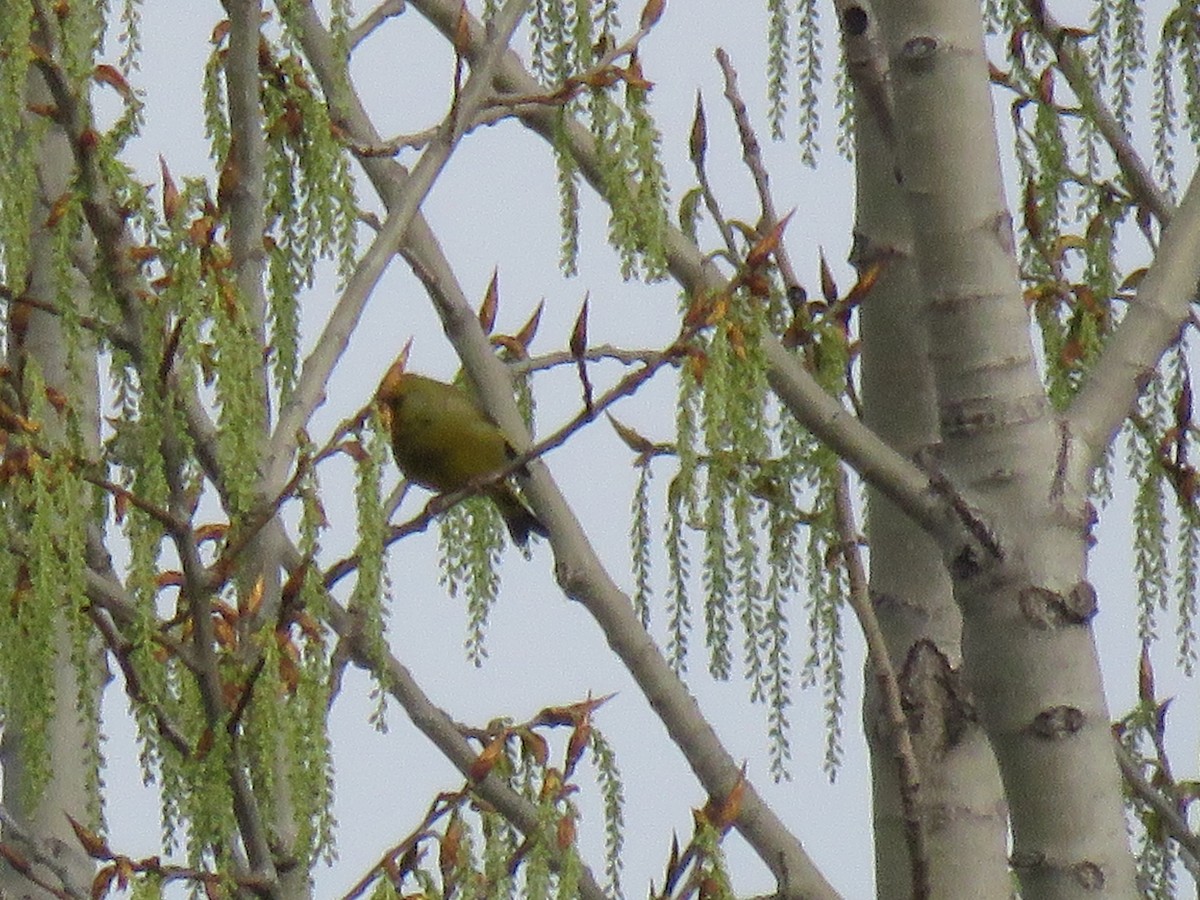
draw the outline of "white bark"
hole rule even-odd
[[[967,679],[998,760],[1012,817],[1014,866],[1026,897],[1135,896],[1134,870],[1126,836],[1119,775],[1112,748],[1108,714],[1089,620],[1094,612],[1094,593],[1086,581],[1086,497],[1064,485],[1059,432],[1035,369],[1026,313],[1018,281],[1011,220],[1004,203],[979,4],[965,0],[912,3],[881,2],[877,8],[894,79],[901,181],[913,222],[916,260],[925,296],[943,445],[932,464],[991,550],[984,558],[951,557],[951,570],[963,618],[963,654]]]
[[[931,897],[1003,897],[1011,886],[1007,855],[1007,814],[996,763],[963,680],[960,615],[939,546],[878,490],[868,490],[867,538],[871,549],[871,597],[901,683],[921,778],[917,804],[927,831]],[[894,144],[885,138],[877,124],[877,106],[859,97],[856,106],[857,221],[854,262],[863,269],[882,258],[886,267],[861,307],[864,422],[909,459],[928,453],[939,440],[936,398],[908,215],[895,176]],[[910,854],[905,838],[893,740],[887,731],[870,677],[864,705],[864,727],[871,753],[877,897],[901,899],[911,897]],[[874,60],[875,70],[886,72],[886,61]],[[885,76],[865,80],[870,84],[886,84]]]
[[[72,658],[72,639],[64,623],[56,632],[58,664],[54,684],[54,708],[45,735],[53,778],[35,798],[30,797],[31,762],[24,739],[25,730],[19,717],[9,713],[0,742],[0,764],[3,770],[3,805],[21,833],[35,843],[32,847],[22,841],[14,828],[4,836],[31,857],[46,856],[53,861],[57,873],[48,880],[53,884],[61,874],[76,888],[87,889],[94,869],[69,824],[67,813],[88,827],[96,827],[89,811],[99,809],[91,740],[99,725],[81,720],[79,672]],[[99,389],[94,345],[86,339],[70,367],[61,318],[41,310],[31,311],[26,329],[9,332],[8,362],[17,371],[32,364],[38,367],[47,385],[60,389],[78,412],[85,441],[93,451],[99,446]],[[53,303],[61,293],[54,257],[55,237],[47,223],[52,203],[68,190],[73,166],[72,152],[60,128],[50,128],[38,146],[39,190],[31,213],[31,270],[26,292],[34,299]],[[41,898],[52,896],[6,865],[0,867],[0,896]],[[78,277],[62,292],[79,305],[80,315],[87,315],[88,286]],[[27,87],[30,102],[45,103],[49,97],[40,75],[31,71]],[[103,668],[98,648],[86,690],[99,696]],[[60,422],[44,422],[48,435],[62,435]],[[63,596],[63,604],[78,603],[83,598]],[[78,501],[91,504],[89,496]]]

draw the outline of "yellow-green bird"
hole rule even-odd
[[[383,420],[389,429],[392,448],[397,465],[410,480],[430,490],[442,493],[458,490],[472,481],[505,467],[517,455],[498,426],[464,389],[428,377],[403,371],[403,359],[390,368],[378,388],[376,398]],[[498,481],[483,489],[499,510],[515,543],[525,547],[531,532],[547,537],[546,528],[506,481]]]

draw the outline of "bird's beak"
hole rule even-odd
[[[412,338],[409,338],[396,359],[384,375],[376,392],[376,399],[382,404],[386,404],[397,396],[403,376],[412,344]]]
[[[400,362],[396,362],[388,369],[380,383],[376,393],[376,399],[382,404],[386,404],[398,394],[400,385],[403,378],[403,367]]]

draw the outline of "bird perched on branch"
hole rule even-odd
[[[472,481],[504,468],[516,455],[499,427],[466,391],[456,386],[404,370],[404,356],[386,372],[375,395],[384,422],[389,429],[392,448],[397,465],[411,481],[436,492],[451,492],[467,487]],[[492,500],[500,512],[515,543],[524,548],[531,532],[548,537],[545,527],[506,480],[499,480],[481,489]]]

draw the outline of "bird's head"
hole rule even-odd
[[[391,409],[403,394],[405,383],[410,377],[405,370],[412,342],[411,337],[403,348],[401,352],[382,378],[375,395],[375,402],[385,423],[390,427]]]

